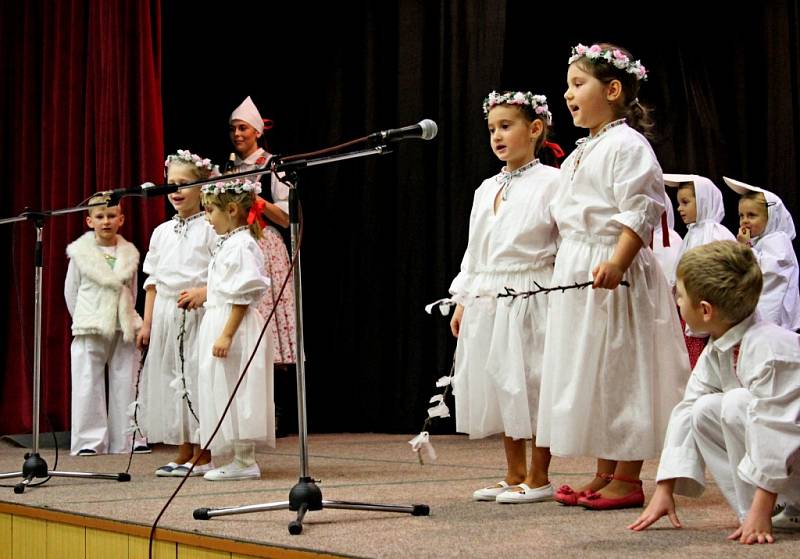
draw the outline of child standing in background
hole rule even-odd
[[[90,199],[86,223],[92,230],[66,247],[69,261],[64,290],[67,307],[72,318],[71,373],[72,387],[71,410],[71,455],[90,456],[102,453],[124,453],[129,447],[127,408],[133,399],[134,379],[137,368],[136,334],[142,322],[135,309],[135,295],[137,287],[138,250],[117,232],[125,221],[120,205],[106,206],[107,198],[97,195]],[[108,366],[108,405],[106,398],[105,370]]]
[[[667,186],[677,188],[678,211],[687,228],[676,266],[682,254],[692,248],[718,240],[734,240],[733,235],[721,223],[724,218],[724,207],[722,194],[709,178],[696,175],[678,174],[664,174],[664,181]],[[684,337],[690,359],[690,368],[694,367],[707,341],[707,333],[693,331],[685,325]],[[673,278],[676,270],[672,269]]]
[[[771,192],[724,176],[725,181],[731,189],[741,195],[739,203],[739,214],[740,228],[736,237],[739,242],[751,246],[760,266],[763,276],[763,290],[757,307],[762,318],[792,331],[800,330],[800,293],[798,293],[798,264],[792,241],[795,237],[795,229],[792,217],[780,198]]]
[[[172,219],[158,226],[153,232],[143,268],[148,277],[144,284],[146,294],[143,325],[136,342],[141,347],[148,346],[147,356],[141,375],[141,409],[142,427],[150,442],[160,442],[178,446],[176,459],[155,470],[156,475],[162,477],[185,475],[191,463],[197,460],[191,475],[202,475],[213,468],[210,453],[202,453],[199,445],[198,360],[197,334],[204,312],[208,267],[217,236],[207,222],[200,201],[200,186],[181,189],[167,197],[177,213]],[[185,150],[179,150],[164,161],[168,184],[181,185],[208,178],[216,170],[211,162]]]
[[[492,91],[484,102],[483,109],[487,119],[491,147],[496,156],[507,164],[499,174],[484,181],[475,192],[469,227],[469,240],[459,273],[449,289],[458,304],[451,322],[452,333],[458,338],[455,362],[454,389],[457,429],[477,439],[502,432],[508,469],[505,479],[495,485],[474,491],[474,500],[507,503],[535,502],[552,499],[553,489],[548,478],[550,456],[548,448],[537,448],[535,438],[544,333],[547,317],[547,295],[508,300],[496,298],[506,286],[522,292],[534,288],[536,283],[549,286],[556,250],[557,231],[549,211],[549,203],[554,195],[559,172],[555,168],[542,165],[535,156],[546,139],[551,117],[545,97],[527,92],[506,92],[499,94]],[[526,439],[532,440],[530,469],[526,457]]]
[[[562,165],[560,183],[551,207],[562,241],[556,257],[552,284],[566,286],[593,280],[592,289],[575,289],[551,295],[545,347],[536,445],[549,446],[553,455],[597,457],[596,477],[576,489],[563,484],[554,498],[565,505],[579,505],[595,510],[641,507],[645,499],[639,476],[643,460],[658,456],[671,409],[679,400],[689,374],[685,347],[681,340],[679,322],[670,287],[647,246],[663,212],[665,194],[661,169],[649,143],[639,131],[653,126],[637,97],[640,83],[646,76],[646,69],[623,48],[606,43],[574,47],[567,74],[568,88],[564,96],[575,125],[591,131]],[[624,277],[629,286],[619,286]]]
[[[260,183],[247,180],[235,179],[204,186],[202,190],[207,219],[220,237],[209,265],[206,308],[199,334],[200,439],[204,446],[208,443],[217,424],[222,417],[235,385],[257,344],[257,351],[217,434],[211,443],[210,449],[214,455],[234,452],[233,462],[204,473],[205,480],[224,480],[258,479],[262,473],[255,459],[256,442],[275,446],[275,414],[273,396],[273,345],[271,336],[265,336],[258,342],[265,321],[255,308],[269,285],[269,279],[263,275],[263,257],[256,240],[261,234],[255,207],[256,196],[260,191]]]

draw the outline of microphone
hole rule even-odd
[[[156,185],[151,182],[145,182],[139,186],[130,188],[124,188],[102,191],[97,194],[110,197],[113,200],[118,200],[127,196],[132,196],[149,197],[167,194],[175,192],[184,186],[175,184]]]
[[[373,143],[380,143],[398,141],[417,138],[424,140],[430,140],[436,137],[438,130],[437,124],[433,120],[425,119],[416,124],[396,129],[391,129],[378,132],[371,134],[367,137],[368,142]]]

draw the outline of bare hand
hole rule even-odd
[[[592,287],[597,288],[613,289],[617,287],[622,279],[624,271],[620,266],[610,261],[606,261],[595,267],[592,272],[594,280]]]
[[[728,536],[728,540],[737,540],[742,544],[755,544],[774,543],[774,538],[772,534],[772,525],[769,513],[765,515],[757,514],[751,509],[746,516],[744,522],[735,532]]]
[[[457,338],[459,335],[464,309],[463,305],[457,304],[452,318],[450,322],[450,326],[453,336]]]
[[[216,357],[220,357],[222,358],[227,357],[229,349],[232,343],[232,337],[223,334],[216,340],[212,349],[212,355]]]
[[[737,241],[743,244],[749,245],[751,241],[750,232],[749,228],[741,227],[737,235]]]
[[[664,491],[658,486],[656,491],[647,507],[640,515],[635,522],[629,525],[628,528],[635,531],[640,531],[644,530],[664,516],[668,516],[672,524],[676,528],[683,528],[677,516],[675,508],[674,498],[668,491]]]
[[[150,331],[150,325],[143,324],[140,329],[136,337],[136,347],[140,350],[149,345]]]
[[[206,299],[206,293],[207,291],[205,287],[201,287],[197,288],[191,288],[180,292],[177,303],[179,307],[188,310],[193,310],[202,307]]]

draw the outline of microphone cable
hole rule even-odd
[[[267,329],[277,310],[277,304],[282,298],[287,285],[294,272],[296,260],[302,244],[304,228],[304,223],[301,205],[298,200],[298,215],[300,227],[296,246],[289,263],[289,270],[284,279],[272,310],[263,327],[250,356],[243,369],[217,424],[208,441],[202,449],[203,452],[207,451],[218,432],[225,418],[250,365],[256,354]],[[148,558],[153,559],[153,546],[156,528],[166,511],[191,475],[197,461],[194,461],[164,505],[161,509],[151,527],[148,540]],[[300,348],[297,348],[296,359],[304,358],[300,353]],[[279,177],[280,182],[286,182]]]

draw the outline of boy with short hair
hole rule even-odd
[[[800,501],[800,336],[771,323],[759,321],[754,313],[762,287],[761,271],[751,249],[732,241],[718,241],[689,250],[682,258],[677,269],[677,295],[681,315],[693,331],[709,333],[710,339],[691,376],[683,400],[672,411],[657,476],[657,489],[647,508],[629,528],[641,531],[666,514],[676,528],[681,527],[675,511],[673,493],[699,497],[704,489],[704,463],[708,468],[720,490],[739,518],[740,527],[727,538],[747,544],[773,542],[771,517],[778,493],[785,496],[790,504]]]
[[[123,453],[129,445],[127,408],[134,398],[133,381],[137,366],[135,338],[142,321],[134,307],[139,259],[139,251],[117,232],[125,220],[120,206],[102,205],[108,198],[93,196],[85,223],[94,231],[87,232],[67,247],[67,254],[70,259],[65,284],[65,299],[72,319],[71,372],[72,385],[71,402],[71,454],[85,456],[101,453]],[[106,403],[105,370],[108,365],[108,407]]]

